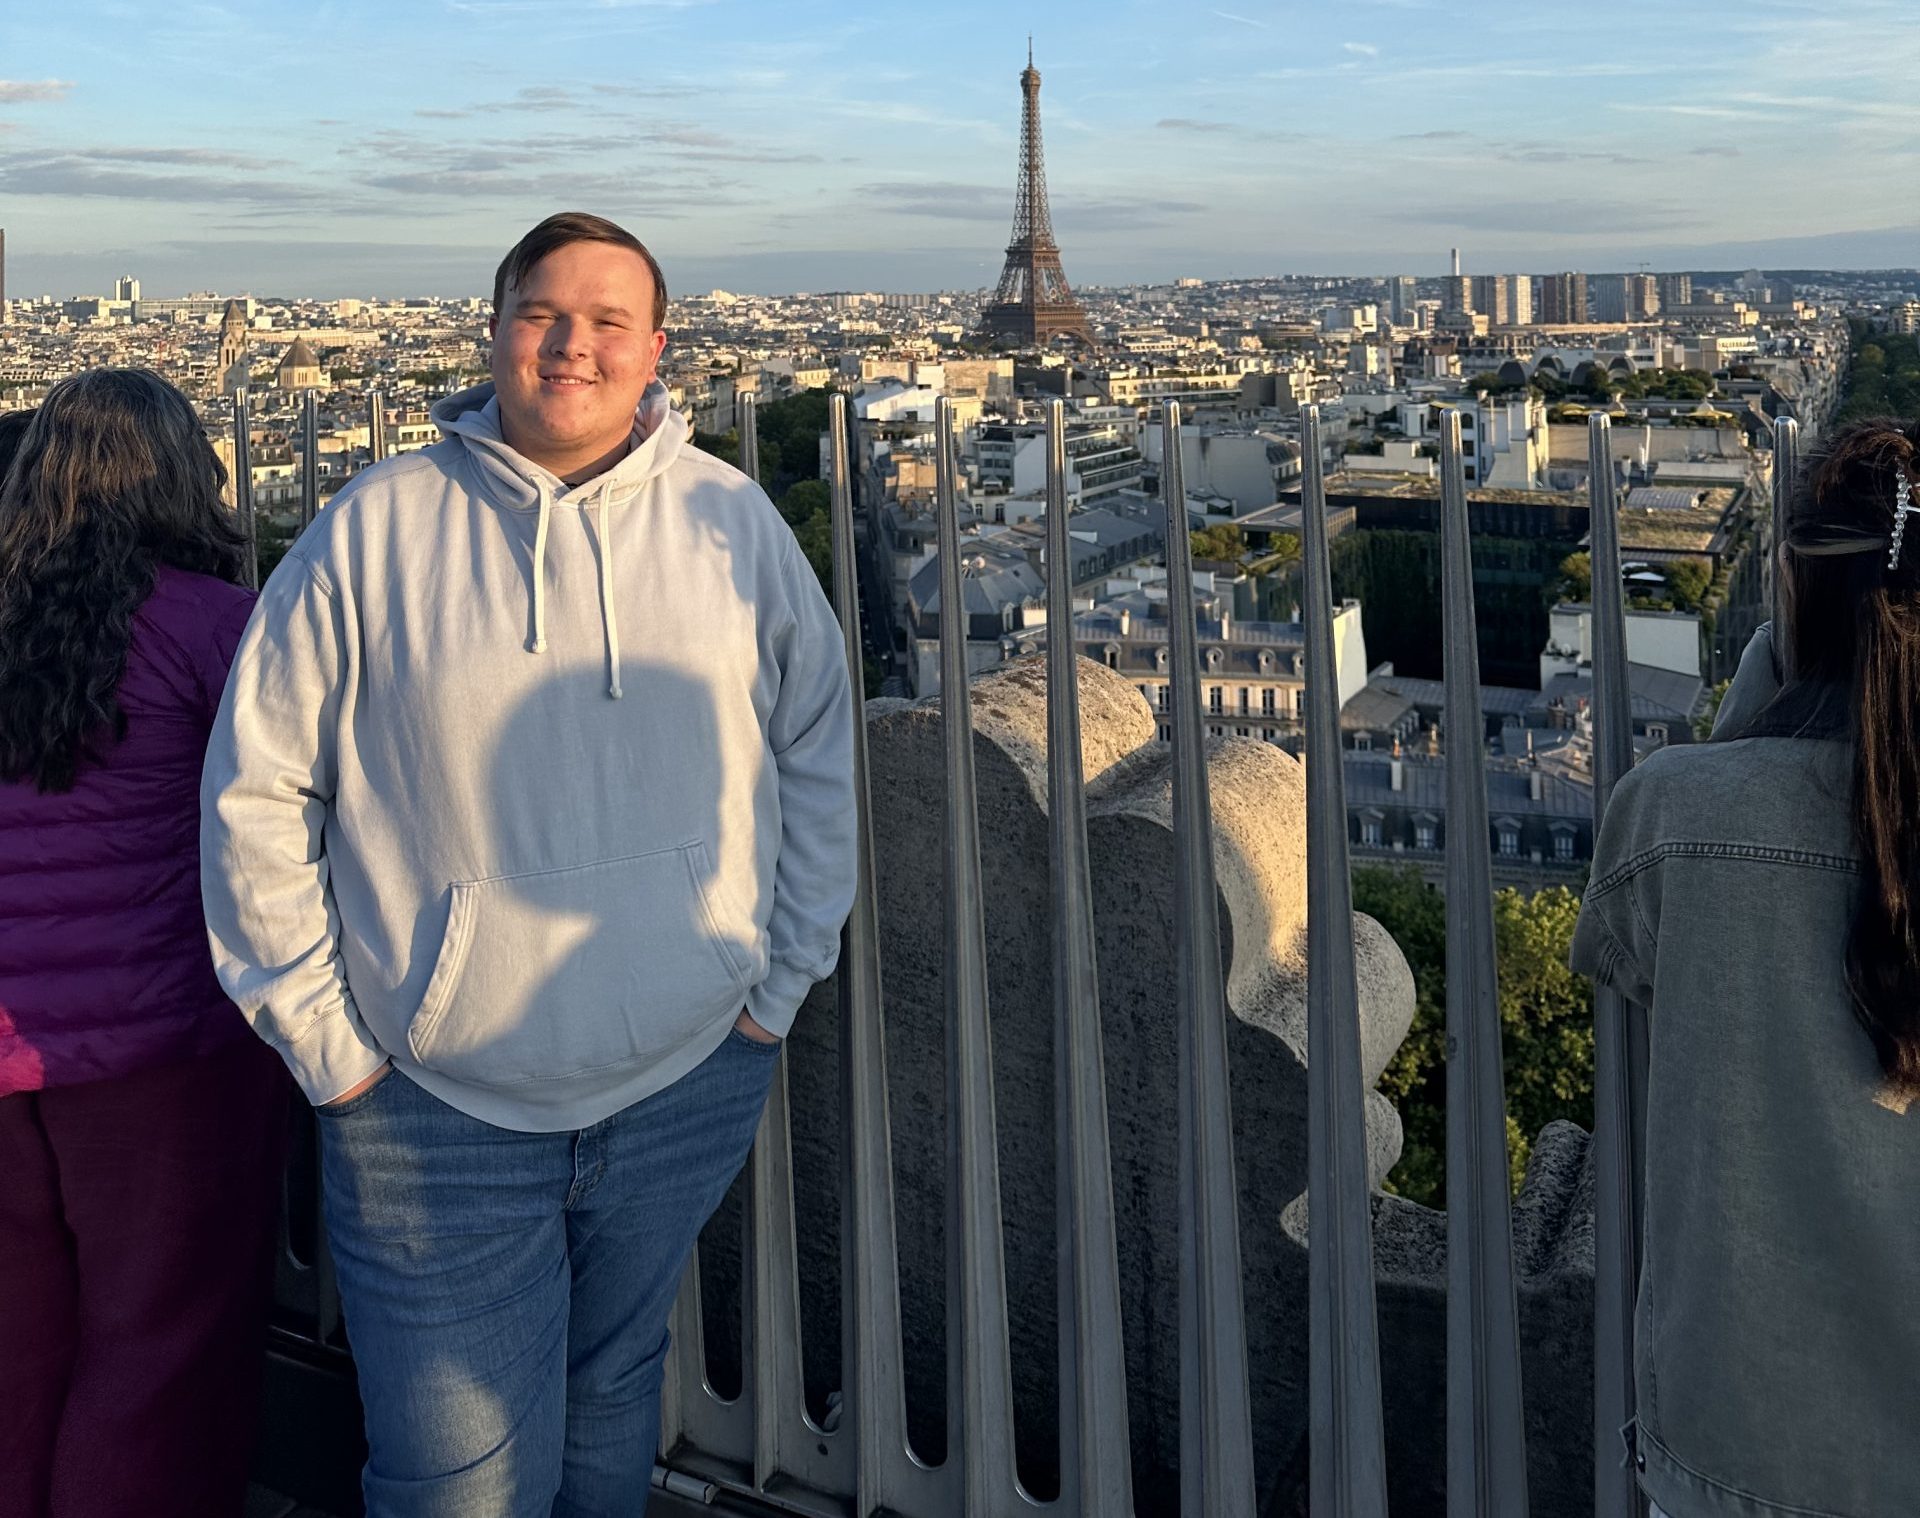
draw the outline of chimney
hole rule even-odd
[[[1222,642],[1230,641],[1231,636],[1230,623],[1230,614],[1223,609],[1220,616],[1220,638]]]
[[[1392,792],[1399,793],[1404,790],[1404,765],[1402,759],[1396,756],[1390,760],[1390,780]]]
[[[1123,607],[1118,611],[1118,627],[1119,635],[1123,637],[1129,636],[1131,625],[1131,615],[1129,610]]]
[[[1535,802],[1541,802],[1544,798],[1544,774],[1535,766],[1529,773],[1529,786],[1531,799]]]

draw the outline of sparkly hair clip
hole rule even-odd
[[[1898,473],[1893,503],[1894,523],[1891,535],[1887,569],[1892,570],[1899,566],[1908,515],[1920,515],[1920,502],[1916,498],[1912,479],[1902,470]]]

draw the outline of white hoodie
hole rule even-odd
[[[674,1082],[719,1046],[743,1006],[766,1030],[784,1037],[808,988],[832,971],[855,880],[851,694],[841,631],[789,528],[746,476],[688,445],[688,428],[656,381],[641,400],[632,452],[608,472],[572,489],[504,444],[490,384],[447,398],[433,409],[443,441],[362,472],[305,533],[266,584],[235,661],[207,755],[202,801],[203,894],[217,970],[228,992],[318,1104],[374,1073],[384,1059],[460,1111],[505,1128],[550,1132],[585,1127]]]

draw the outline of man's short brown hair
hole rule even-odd
[[[665,281],[659,263],[645,245],[619,225],[603,217],[583,212],[564,212],[551,215],[525,234],[503,259],[496,273],[492,300],[496,316],[502,315],[507,284],[519,284],[539,262],[566,245],[584,242],[605,243],[625,248],[641,256],[649,269],[653,285],[652,326],[659,331],[664,325],[667,296]]]

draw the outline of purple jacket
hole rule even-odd
[[[223,994],[213,972],[199,889],[199,788],[207,740],[233,654],[255,600],[252,591],[163,566],[136,616],[118,695],[128,734],[66,794],[41,794],[31,782],[0,783],[0,1095],[109,1078],[209,1053],[253,1034]]]

